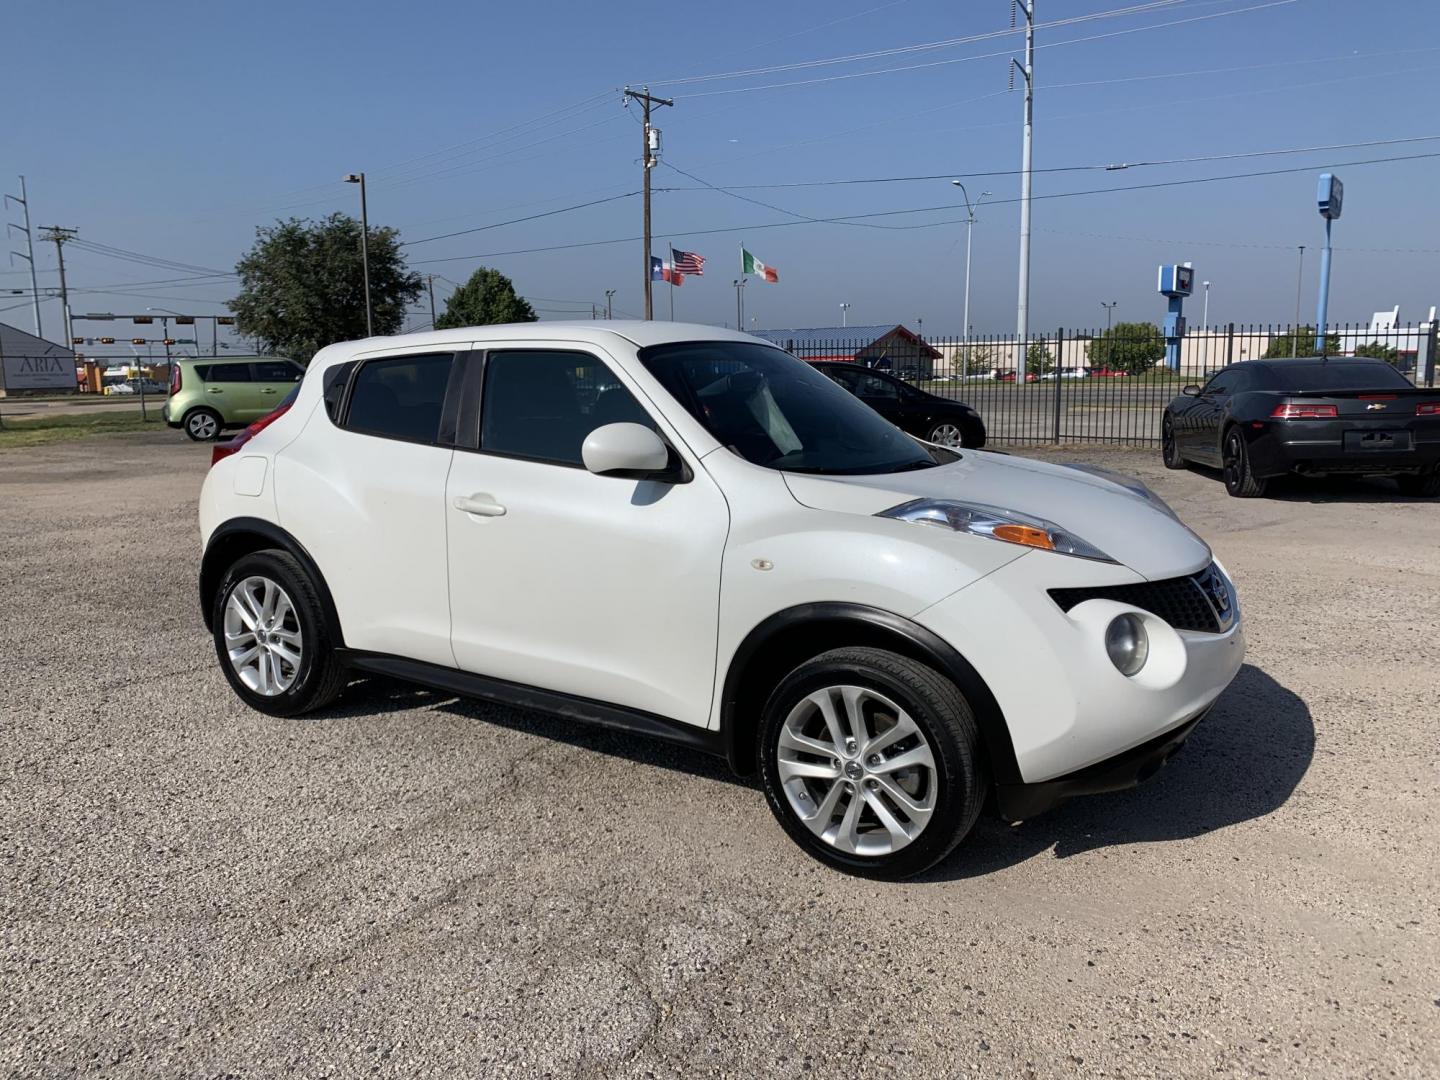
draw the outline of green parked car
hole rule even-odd
[[[223,429],[245,426],[274,410],[300,381],[305,371],[301,365],[285,358],[256,357],[190,358],[175,360],[172,369],[168,396],[162,415],[169,426],[182,429],[194,441],[209,441],[218,437]]]

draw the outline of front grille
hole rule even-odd
[[[1137,584],[1052,589],[1048,592],[1062,610],[1067,612],[1079,604],[1092,599],[1107,599],[1140,608],[1155,615],[1176,629],[1208,633],[1220,633],[1229,629],[1234,620],[1234,603],[1229,587],[1217,567],[1212,564],[1194,575]]]

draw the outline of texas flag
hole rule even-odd
[[[669,263],[664,262],[660,257],[651,256],[651,280],[665,281],[677,287],[684,284],[684,275],[675,270]]]

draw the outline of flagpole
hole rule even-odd
[[[671,279],[670,283],[669,310],[670,321],[674,323],[674,314],[675,264],[673,243],[668,245],[670,254]]]

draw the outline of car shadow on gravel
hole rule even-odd
[[[755,779],[736,776],[722,758],[644,735],[610,730],[599,726],[562,717],[474,699],[464,698],[382,676],[366,676],[352,680],[336,704],[313,715],[317,718],[339,718],[376,715],[418,709],[427,709],[533,735],[547,740],[629,760],[639,764],[663,768],[759,790]]]
[[[1268,501],[1317,504],[1336,503],[1435,503],[1433,498],[1407,495],[1401,492],[1393,479],[1377,477],[1330,476],[1324,477],[1306,477],[1293,475],[1270,479],[1265,495],[1256,502]],[[1190,468],[1198,475],[1223,485],[1223,476],[1218,469],[1191,464]]]
[[[1184,840],[1265,816],[1285,804],[1302,779],[1314,755],[1315,733],[1310,710],[1301,698],[1253,665],[1246,665],[1171,763],[1146,783],[1127,791],[1076,798],[1033,820],[1014,825],[998,820],[988,807],[969,838],[952,855],[918,880],[941,881],[980,876],[1013,866],[1050,851],[1060,859],[1113,845]]]

